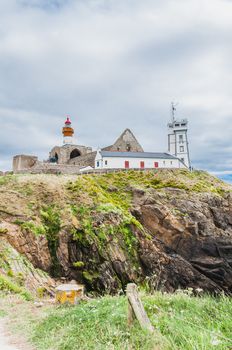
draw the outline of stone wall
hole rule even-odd
[[[90,166],[94,168],[95,166],[95,159],[97,152],[92,152],[90,153],[85,155],[69,160],[69,163],[67,164],[70,164],[78,166],[79,168],[84,167]]]
[[[79,168],[86,167],[90,166],[94,168],[95,162],[96,152],[92,152],[69,160],[68,164],[61,164],[46,162],[40,162],[37,157],[27,156],[18,156],[14,157],[13,166],[13,172],[16,174],[27,174],[25,173],[32,174],[80,174]]]
[[[19,174],[78,174],[80,173],[79,168],[78,166],[72,165],[66,165],[49,163],[37,162],[35,166],[31,168],[14,171],[14,173]]]
[[[37,162],[38,161],[38,157],[34,156],[24,155],[17,155],[13,157],[13,172],[15,172],[32,168]]]

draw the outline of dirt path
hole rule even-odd
[[[43,301],[43,307],[36,305],[34,301],[30,302],[24,300],[20,297],[16,295],[9,295],[0,297],[0,350],[35,350],[35,346],[31,345],[29,339],[32,333],[33,326],[32,325],[39,320],[42,320],[47,314],[49,310],[54,308],[54,300],[49,299]]]
[[[4,327],[4,320],[2,319],[0,319],[0,349],[3,350],[19,350],[19,348],[15,346],[17,345],[11,344],[10,343],[11,341],[9,336],[7,334]]]
[[[17,336],[13,336],[12,334],[7,331],[7,327],[5,327],[5,323],[4,318],[0,319],[0,350],[34,350],[26,344],[25,343],[24,341]]]

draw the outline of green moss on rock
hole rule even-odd
[[[20,294],[23,298],[27,300],[31,300],[32,298],[31,294],[23,288],[14,283],[8,278],[6,276],[0,275],[0,289],[1,291],[10,292],[17,294]]]
[[[77,261],[73,263],[73,266],[77,268],[83,268],[85,265],[85,263],[81,261]]]
[[[60,272],[60,266],[59,261],[57,257],[57,250],[59,242],[59,238],[58,235],[61,229],[61,221],[59,209],[54,205],[50,205],[52,206],[44,206],[40,211],[41,219],[43,226],[45,230],[45,235],[47,239],[48,243],[48,247],[50,252],[52,261],[52,265],[51,272],[54,277],[59,276]]]

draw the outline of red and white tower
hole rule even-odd
[[[65,122],[65,124],[62,130],[63,136],[63,144],[73,144],[73,140],[74,130],[71,125],[71,121],[69,117],[68,116]]]

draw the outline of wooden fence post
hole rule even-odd
[[[136,284],[132,283],[131,283],[127,285],[126,293],[128,300],[128,325],[130,326],[132,323],[134,318],[136,318],[140,324],[141,328],[146,329],[151,332],[153,332],[154,328],[151,323],[149,319],[141,301],[139,297],[137,288]]]

